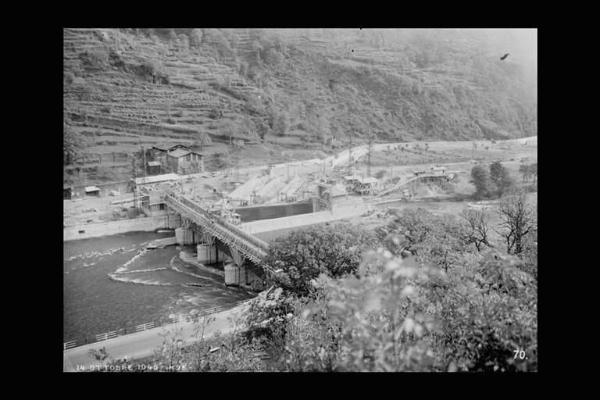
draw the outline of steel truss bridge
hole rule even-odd
[[[241,256],[252,261],[258,265],[266,255],[269,247],[268,243],[244,231],[238,227],[211,213],[204,209],[197,203],[184,196],[173,193],[166,193],[164,200],[166,205],[178,213],[184,218],[192,222],[196,225],[201,228],[203,232],[212,236],[218,239],[229,247],[233,253],[237,252]],[[238,257],[236,253],[234,259]]]

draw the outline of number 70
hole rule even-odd
[[[526,358],[526,354],[524,350],[520,349],[516,349],[514,350],[515,356],[514,354],[514,359],[517,359],[517,356],[520,359],[524,359]]]

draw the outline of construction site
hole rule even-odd
[[[391,203],[404,202],[418,202],[428,198],[452,198],[472,191],[468,173],[477,160],[492,160],[496,151],[501,151],[508,168],[516,169],[520,163],[531,160],[535,155],[537,144],[535,138],[498,142],[494,144],[482,142],[476,156],[474,150],[477,146],[476,142],[386,143],[369,143],[349,148],[329,157],[293,162],[181,175],[175,173],[152,175],[131,179],[124,194],[106,193],[73,193],[74,198],[65,201],[65,240],[94,237],[136,230],[181,229],[180,216],[171,212],[164,198],[169,194],[183,196],[210,215],[257,237],[267,241],[304,226],[367,216]],[[428,158],[440,161],[461,160],[455,154],[470,146],[474,157],[467,161],[427,163]],[[421,155],[421,164],[395,165],[394,159],[412,157]],[[177,239],[179,244],[197,244],[199,240],[181,240]],[[142,227],[135,224],[143,221],[149,222]]]
[[[64,133],[63,218],[64,282],[64,345],[74,363],[89,358],[87,351],[97,342],[153,332],[152,344],[138,344],[149,352],[160,326],[181,323],[194,314],[227,313],[268,290],[269,277],[282,272],[265,261],[279,239],[314,225],[332,229],[351,223],[371,232],[391,222],[396,212],[421,207],[432,213],[458,215],[466,209],[495,210],[498,201],[480,201],[472,174],[476,165],[486,169],[499,161],[511,177],[537,167],[537,130],[534,101],[521,93],[528,88],[512,77],[517,67],[486,58],[471,63],[477,45],[485,36],[472,38],[465,32],[431,32],[452,36],[444,51],[432,50],[418,32],[365,30],[147,29],[64,29]],[[526,195],[537,201],[536,189]]]

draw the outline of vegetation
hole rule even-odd
[[[508,170],[499,161],[493,162],[495,163],[490,164],[489,171],[480,165],[474,166],[471,171],[471,181],[474,185],[476,189],[474,197],[478,199],[496,197],[501,197],[515,187],[515,183]]]
[[[490,178],[494,184],[497,189],[497,193],[500,198],[505,192],[514,186],[514,182],[507,169],[502,165],[500,161],[496,161],[490,165]]]
[[[525,164],[521,164],[519,168],[519,171],[522,175],[523,183],[533,181],[534,186],[537,180],[537,163],[535,163],[530,165]]]
[[[64,165],[68,165],[74,163],[81,157],[83,149],[85,148],[86,142],[85,138],[77,134],[69,124],[66,118],[63,122],[63,157]]]
[[[478,251],[482,251],[484,245],[488,247],[493,247],[489,241],[490,230],[489,223],[489,217],[485,210],[477,210],[465,209],[461,215],[464,220],[466,226],[465,229],[465,238],[467,243],[473,243]]]
[[[94,51],[86,51],[79,54],[83,66],[88,69],[92,70],[96,70],[105,68],[108,64],[109,59],[109,55],[106,51],[100,50]]]
[[[373,238],[359,229],[345,226],[331,230],[311,229],[279,241],[269,256],[270,277],[271,289],[260,294],[251,304],[243,332],[203,340],[185,349],[176,349],[176,337],[166,340],[164,350],[155,360],[164,371],[176,365],[185,365],[188,371],[425,371],[448,372],[461,371],[500,372],[537,370],[537,251],[531,246],[529,256],[474,246],[474,238],[487,247],[492,239],[482,240],[479,229],[490,222],[486,214],[466,213],[464,217],[473,230],[463,230],[465,222],[435,216],[423,210],[405,210]],[[439,248],[452,248],[453,262],[449,264]],[[535,241],[535,229],[525,234]],[[516,357],[522,351],[527,357]]]
[[[356,272],[360,263],[362,251],[375,243],[375,236],[350,225],[338,225],[335,230],[328,226],[313,227],[291,233],[286,239],[276,241],[270,246],[269,253],[265,260],[265,264],[271,271],[278,271],[270,279],[270,283],[275,284],[289,292],[302,296],[307,295],[312,291],[311,282],[321,274],[333,277],[339,277]]]
[[[524,250],[525,239],[535,228],[537,223],[535,210],[527,203],[527,199],[524,193],[514,193],[504,198],[500,203],[499,210],[502,230],[501,233],[505,240],[507,253],[512,254],[521,254]]]
[[[480,165],[477,165],[472,168],[471,173],[472,182],[476,189],[474,197],[478,199],[485,198],[489,198],[495,191],[495,187],[493,182],[490,176],[489,171]]]

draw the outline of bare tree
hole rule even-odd
[[[516,193],[505,197],[501,200],[498,211],[501,220],[500,227],[503,228],[499,233],[506,241],[507,251],[510,254],[518,254],[522,253],[526,236],[535,229],[536,223],[536,214],[534,209],[527,204],[525,193],[521,192]]]
[[[488,214],[483,210],[478,210],[464,209],[461,216],[466,223],[465,238],[467,243],[473,243],[478,251],[481,251],[483,244],[489,247],[493,247],[488,241],[490,228],[488,224],[489,220]]]

